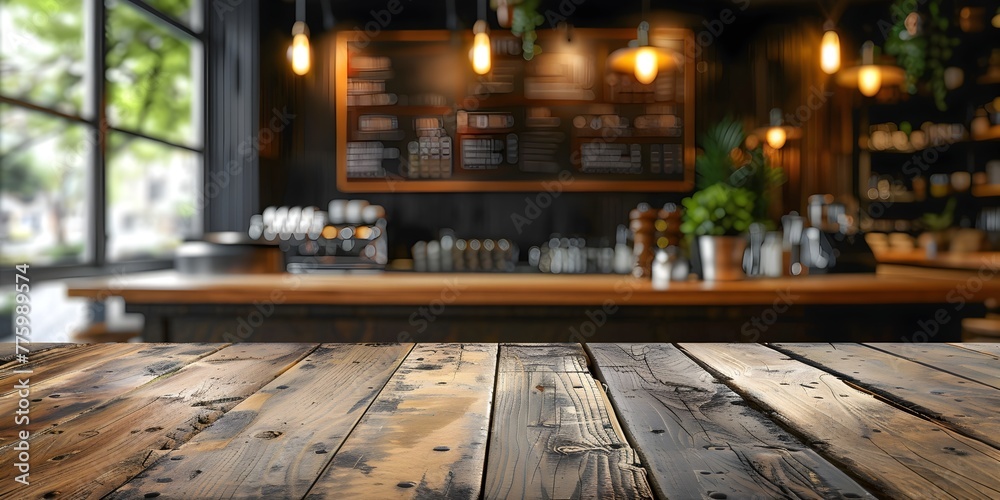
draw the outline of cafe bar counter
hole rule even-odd
[[[654,289],[649,280],[616,275],[464,274],[401,273],[322,275],[278,274],[191,276],[168,271],[72,281],[68,295],[98,300],[117,295],[125,300],[127,312],[145,314],[143,340],[152,342],[273,341],[321,342],[414,341],[555,341],[872,341],[959,341],[961,318],[983,316],[985,300],[1000,295],[1000,284],[974,274],[934,279],[903,273],[853,274],[746,280],[733,282],[672,282],[667,290]]]

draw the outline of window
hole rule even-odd
[[[0,0],[0,220],[0,265],[25,262],[41,266],[92,266],[168,258],[183,239],[200,235],[202,218],[197,201],[203,185],[204,89],[202,6],[201,0]]]

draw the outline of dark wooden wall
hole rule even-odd
[[[391,257],[407,257],[409,245],[418,240],[433,238],[441,228],[453,228],[461,238],[512,238],[524,250],[547,239],[552,232],[612,240],[616,224],[627,223],[627,212],[642,200],[657,205],[678,201],[688,193],[569,193],[561,195],[519,234],[510,215],[526,213],[527,201],[538,193],[340,194],[336,188],[333,42],[336,30],[362,26],[373,19],[371,11],[385,8],[382,2],[364,2],[364,6],[332,5],[335,22],[331,25],[319,2],[307,2],[307,20],[311,29],[314,52],[312,72],[300,78],[291,73],[286,54],[295,13],[292,3],[268,0],[260,4],[260,88],[259,126],[265,130],[275,110],[286,110],[295,116],[287,128],[261,150],[258,210],[269,205],[324,205],[335,197],[360,197],[385,206],[390,219]],[[748,125],[764,126],[771,106],[795,108],[805,100],[811,85],[823,84],[799,76],[818,72],[818,49],[810,52],[809,43],[817,46],[822,17],[802,7],[742,8],[743,1],[653,5],[656,11],[649,16],[650,22],[692,28],[696,34],[708,31],[696,74],[696,129],[700,131],[727,114],[748,119]],[[623,10],[619,2],[592,0],[581,3],[567,19],[577,27],[631,27],[639,23],[639,3]],[[393,18],[386,29],[444,29],[447,25],[443,2],[403,1],[404,11]],[[800,196],[802,175],[796,175],[786,188],[776,212],[800,208],[805,196]],[[458,28],[469,29],[476,16],[473,2],[459,2]],[[710,34],[723,9],[729,9],[735,17],[718,35]],[[542,1],[543,10],[558,12],[560,2]],[[776,44],[786,51],[794,50],[799,58],[775,59],[789,55],[772,49]],[[796,173],[805,168],[798,159],[782,159],[782,163],[793,160]],[[768,90],[766,99],[757,99],[762,87]],[[816,128],[825,121],[816,119]]]

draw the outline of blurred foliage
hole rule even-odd
[[[761,144],[752,149],[746,148],[746,133],[742,123],[731,117],[727,117],[711,127],[700,139],[701,152],[696,159],[696,194],[681,201],[686,208],[681,231],[688,235],[737,234],[746,230],[751,222],[761,222],[772,228],[774,223],[768,217],[771,190],[786,181],[783,170],[768,165]]]
[[[150,20],[150,16],[123,2],[117,2],[115,6],[108,9],[107,36],[107,76],[108,120],[115,126],[174,142],[191,143],[193,97],[197,92],[192,76],[192,40]],[[178,5],[191,1],[174,0]]]
[[[522,39],[522,55],[525,60],[531,60],[543,50],[536,44],[537,38],[536,28],[545,22],[545,17],[539,12],[540,0],[506,0],[505,5],[512,6],[511,23],[510,28],[512,34]],[[490,6],[494,11],[503,6],[496,0],[491,0]]]
[[[937,108],[942,111],[948,109],[945,100],[948,90],[945,83],[944,74],[948,62],[961,41],[958,37],[950,36],[948,32],[951,25],[948,14],[951,9],[942,9],[942,0],[929,0],[925,2],[915,2],[911,0],[896,0],[890,8],[896,20],[892,25],[885,21],[880,21],[879,26],[885,38],[885,52],[896,57],[898,64],[905,70],[906,76],[905,87],[910,94],[918,93],[920,83],[925,83],[929,88]],[[919,7],[926,3],[925,11]]]
[[[733,186],[723,182],[719,182],[696,192],[690,197],[683,199],[682,204],[685,208],[681,230],[683,234],[696,236],[709,235],[717,236],[730,235],[738,235],[746,231],[754,220],[755,195],[747,189]]]
[[[923,227],[931,231],[944,231],[953,225],[954,221],[955,211],[957,204],[956,198],[952,197],[948,201],[944,209],[940,214],[934,213],[925,213],[920,217]]]
[[[53,105],[66,113],[82,114],[85,94],[84,81],[89,68],[85,61],[83,25],[84,0],[0,0],[0,32],[0,93],[9,96],[45,105]],[[25,58],[24,54],[30,54],[31,58]]]
[[[200,145],[200,138],[194,137],[196,113],[191,113],[202,82],[194,78],[192,53],[200,48],[200,43],[124,0],[106,0],[106,103],[109,124],[177,144]],[[95,29],[86,25],[90,0],[0,0],[0,94],[87,119],[94,118],[85,114],[89,109],[92,62],[86,57],[88,37]],[[66,207],[87,197],[86,167],[91,145],[95,142],[94,131],[64,119],[16,107],[0,105],[0,190],[28,202],[43,194],[49,202],[53,218],[61,225]],[[142,163],[166,165],[165,157],[182,150],[121,134],[112,134],[107,139],[107,160],[124,155],[132,160],[124,178],[108,177],[108,204],[129,193],[123,193],[123,182],[148,170]],[[185,23],[193,19],[199,0],[147,0],[148,4]],[[63,227],[59,227],[59,245],[44,252],[55,257],[83,254],[83,244],[62,241]],[[177,207],[184,217],[190,215],[189,207]]]

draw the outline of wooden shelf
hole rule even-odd
[[[992,125],[986,133],[982,135],[973,135],[973,141],[980,142],[989,142],[996,141],[1000,140],[1000,125]]]
[[[1000,196],[1000,185],[994,184],[987,184],[983,185],[977,185],[972,187],[972,192],[973,196],[978,197],[995,197]]]

